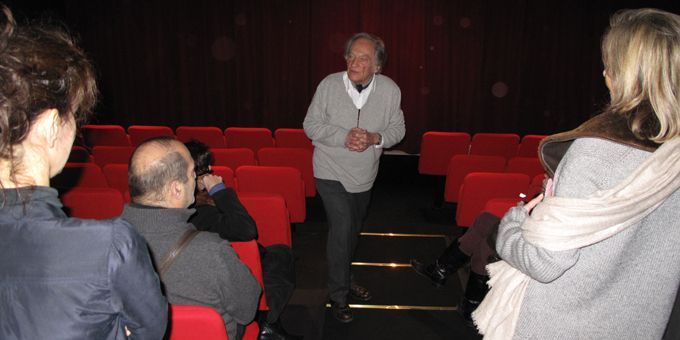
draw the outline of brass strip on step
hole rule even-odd
[[[361,262],[352,262],[351,265],[356,266],[361,266],[382,267],[389,267],[393,268],[404,267],[411,267],[411,263],[381,263]]]
[[[434,238],[445,238],[448,236],[441,234],[416,234],[394,233],[381,233],[365,232],[361,232],[360,235],[363,236],[369,236],[392,237],[411,237]]]
[[[390,310],[413,310],[436,311],[456,311],[458,307],[436,306],[423,306],[401,305],[379,305],[357,304],[349,304],[350,307],[356,309],[367,309]],[[331,307],[330,303],[326,303],[326,309]]]

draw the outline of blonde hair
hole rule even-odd
[[[632,132],[639,138],[661,143],[677,136],[680,132],[680,16],[655,9],[646,8],[634,10],[621,10],[611,17],[609,30],[604,35],[601,46],[604,66],[611,83],[611,102],[605,111],[626,115]]]

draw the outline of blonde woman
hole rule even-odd
[[[475,322],[487,339],[660,339],[664,333],[680,282],[680,195],[677,191],[680,179],[680,16],[653,9],[623,10],[614,15],[602,42],[605,81],[611,95],[611,102],[602,113],[572,131],[552,136],[541,144],[541,158],[554,181],[544,196],[525,205],[512,208],[501,221],[496,247],[502,261],[488,266],[491,290],[474,315]]]
[[[0,6],[0,316],[0,339],[129,339],[161,339],[167,323],[167,302],[163,296],[144,241],[127,222],[121,220],[101,221],[68,218],[64,213],[56,190],[49,187],[50,178],[59,173],[67,161],[76,131],[76,120],[82,119],[94,104],[97,92],[92,67],[83,53],[64,30],[40,26],[17,26],[8,8]]]

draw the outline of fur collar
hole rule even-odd
[[[599,138],[626,145],[646,151],[654,152],[660,145],[648,140],[641,140],[635,137],[629,127],[627,118],[622,115],[611,113],[602,113],[590,119],[575,129],[549,136],[542,140],[539,146],[539,157],[544,168],[550,177],[553,177],[557,166],[573,141],[578,138],[586,137]]]

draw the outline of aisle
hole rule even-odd
[[[414,258],[429,262],[438,256],[451,239],[456,238],[459,231],[452,222],[448,225],[426,223],[421,211],[433,205],[432,181],[417,175],[417,156],[384,155],[382,161],[378,179],[374,188],[372,201],[353,263],[353,271],[356,281],[372,291],[373,299],[367,302],[349,301],[354,313],[354,321],[348,324],[339,323],[331,315],[327,303],[325,256],[325,248],[327,229],[319,197],[308,202],[308,222],[294,226],[293,246],[296,257],[297,288],[289,307],[282,317],[285,326],[292,332],[305,335],[309,339],[480,339],[476,331],[465,326],[455,310],[461,295],[461,287],[467,275],[464,271],[451,277],[443,288],[437,289],[410,269],[409,259]]]

